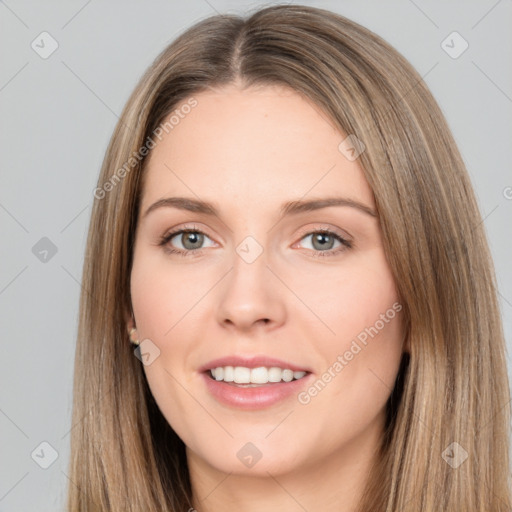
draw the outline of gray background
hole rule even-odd
[[[173,1],[86,1],[34,2],[9,0],[0,3],[2,64],[0,71],[0,142],[1,146],[0,211],[2,254],[0,269],[0,301],[2,342],[0,408],[0,511],[63,511],[67,478],[74,350],[81,275],[86,232],[98,174],[107,143],[124,104],[139,77],[164,46],[193,23],[217,12],[243,14],[263,3],[214,0]],[[512,214],[511,136],[512,132],[512,0],[487,0],[456,2],[408,0],[376,1],[312,1],[303,3],[336,11],[375,31],[405,55],[424,78],[444,112],[464,158],[476,190],[495,261],[508,348],[512,342],[512,286],[510,221]],[[37,36],[46,30],[60,46],[45,60],[30,46],[34,40],[39,52],[51,49],[50,40]],[[457,58],[452,57],[462,49],[463,41],[452,35],[442,47],[442,42],[455,30],[470,46]],[[41,442],[48,442],[59,455],[47,469],[40,467],[53,461],[53,450]]]

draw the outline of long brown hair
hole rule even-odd
[[[264,8],[246,19],[231,15],[210,17],[187,30],[160,54],[142,78],[125,106],[107,150],[95,195],[84,263],[76,357],[68,507],[70,511],[186,511],[191,505],[191,489],[183,443],[164,419],[150,393],[140,361],[134,356],[126,331],[126,315],[131,312],[130,277],[133,245],[146,155],[156,130],[175,108],[201,91],[237,82],[244,86],[272,84],[286,85],[315,102],[344,134],[353,134],[367,146],[359,158],[373,192],[382,230],[384,247],[403,305],[410,350],[389,401],[385,436],[360,506],[360,511],[443,512],[498,512],[512,509],[509,481],[509,392],[504,343],[494,271],[479,210],[463,161],[441,111],[419,75],[400,54],[372,32],[343,17],[321,9],[294,5]]]

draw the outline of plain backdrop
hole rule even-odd
[[[97,177],[108,141],[127,98],[144,70],[164,47],[194,22],[217,13],[244,14],[268,3],[217,0],[163,1],[80,0],[43,2],[7,0],[0,3],[0,131],[1,156],[0,193],[1,258],[0,271],[0,304],[2,341],[0,407],[0,512],[64,510],[71,425],[72,381],[79,294],[86,234]],[[397,48],[418,70],[440,104],[457,141],[476,190],[495,263],[508,348],[512,342],[512,281],[511,258],[512,182],[512,57],[512,0],[452,1],[433,0],[347,1],[313,1],[301,3],[333,10],[371,29]]]

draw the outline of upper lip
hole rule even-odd
[[[286,361],[263,355],[258,355],[256,356],[228,356],[212,360],[200,367],[198,371],[202,372],[219,367],[231,366],[236,367],[236,366],[252,368],[265,367],[278,367],[282,369],[289,369],[293,371],[305,371],[309,373],[312,371],[309,368]]]

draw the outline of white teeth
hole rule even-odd
[[[225,367],[224,368],[224,379],[222,379],[226,382],[233,382],[234,380],[234,368],[231,366],[227,366]]]
[[[235,367],[234,370],[234,382],[237,383],[242,384],[246,384],[250,383],[251,371],[249,368],[243,367]]]
[[[268,381],[276,383],[281,381],[282,373],[282,372],[281,368],[275,367],[271,367],[268,371]]]
[[[240,384],[258,384],[277,383],[282,381],[287,382],[300,379],[305,376],[307,372],[303,371],[293,371],[290,369],[282,369],[278,367],[260,367],[254,368],[226,366],[224,367],[218,367],[210,370],[212,376],[216,381],[233,382]]]
[[[288,369],[284,369],[282,373],[282,378],[285,382],[289,382],[293,380],[293,371]]]
[[[215,379],[219,381],[224,379],[224,368],[222,367],[217,367],[215,373]]]
[[[264,367],[257,367],[259,368],[255,368],[251,369],[251,373],[250,378],[251,383],[259,384],[263,384],[268,382],[268,372],[266,368]]]

